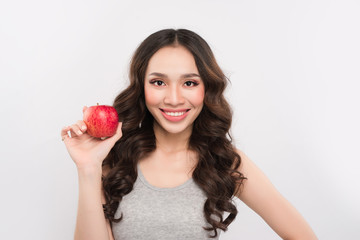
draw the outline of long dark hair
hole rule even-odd
[[[123,214],[116,220],[115,213],[123,196],[132,191],[133,185],[137,177],[137,161],[156,149],[155,136],[153,130],[153,117],[147,109],[145,104],[144,89],[145,72],[152,55],[163,47],[180,45],[188,49],[192,54],[202,80],[205,86],[205,93],[203,109],[193,124],[193,129],[189,144],[189,148],[197,153],[198,162],[193,172],[193,179],[205,193],[207,197],[204,206],[204,214],[207,222],[212,226],[204,229],[214,232],[213,238],[217,236],[217,228],[226,231],[228,226],[236,218],[237,210],[232,198],[242,183],[244,178],[243,174],[236,170],[240,165],[241,159],[231,142],[231,137],[229,131],[232,119],[232,111],[223,94],[227,84],[228,80],[218,65],[210,48],[206,41],[194,32],[184,29],[165,29],[152,34],[141,43],[132,57],[129,74],[130,82],[129,86],[116,97],[113,105],[116,109],[122,124],[123,137],[116,143],[102,164],[108,171],[103,178],[103,185],[106,202],[104,209],[105,216],[112,222],[120,222]],[[230,213],[225,220],[222,216],[224,212]]]

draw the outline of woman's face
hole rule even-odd
[[[168,46],[160,49],[150,59],[145,75],[145,83],[144,85],[146,106],[153,116],[155,120],[155,124],[168,133],[176,134],[186,132],[191,132],[193,123],[202,110],[205,90],[203,81],[200,77],[193,55],[183,46]]]

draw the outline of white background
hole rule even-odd
[[[187,28],[196,32],[208,41],[220,65],[232,82],[226,93],[234,111],[234,118],[232,132],[237,147],[244,151],[266,174],[278,189],[306,218],[320,239],[360,239],[359,225],[360,221],[359,163],[360,159],[359,67],[360,63],[360,3],[355,0],[314,0],[190,1],[82,1],[78,0],[48,1],[44,0],[20,1],[13,0],[0,2],[0,77],[1,81],[0,134],[1,147],[0,190],[0,239],[47,239],[57,240],[72,239],[77,207],[77,171],[60,138],[60,128],[82,118],[82,107],[97,104],[110,104],[126,83],[129,59],[138,44],[151,33],[164,28]],[[237,200],[239,215],[220,239],[280,239],[261,218]]]

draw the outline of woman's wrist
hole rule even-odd
[[[94,176],[102,176],[102,166],[99,164],[87,164],[85,165],[75,165],[77,166],[78,174],[82,176],[89,176],[87,177]]]

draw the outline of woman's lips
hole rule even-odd
[[[185,118],[190,110],[191,109],[161,109],[160,107],[161,112],[166,119],[170,121],[176,122],[181,120]]]

